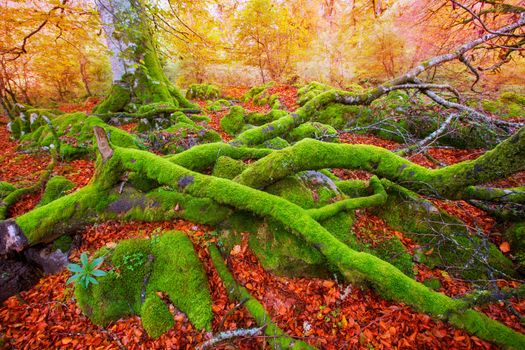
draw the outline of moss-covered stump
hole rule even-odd
[[[150,336],[158,337],[173,327],[174,321],[167,305],[159,296],[165,294],[178,309],[185,313],[196,328],[211,330],[212,313],[211,306],[212,302],[205,273],[191,242],[183,232],[168,232],[158,237],[154,236],[150,239],[134,239],[122,241],[113,249],[103,248],[97,252],[95,256],[104,256],[105,262],[102,267],[109,269],[106,276],[98,278],[98,284],[92,284],[85,288],[78,283],[75,287],[75,295],[82,311],[96,324],[104,326],[123,317],[140,314],[144,327]]]
[[[494,273],[497,276],[514,275],[513,264],[501,252],[497,247],[482,237],[478,237],[472,234],[463,222],[438,208],[429,201],[422,198],[416,194],[392,183],[388,183],[388,198],[382,206],[374,208],[374,212],[381,217],[393,228],[402,232],[422,246],[421,250],[417,252],[415,258],[432,268],[438,266],[444,268],[449,272],[467,279],[477,280],[482,279],[490,279],[490,274]]]
[[[220,94],[220,89],[216,86],[212,84],[191,84],[187,90],[186,94],[186,98],[189,99],[216,100],[215,99],[219,98]]]

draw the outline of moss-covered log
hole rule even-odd
[[[251,187],[262,188],[278,180],[301,171],[329,168],[361,169],[386,178],[416,191],[433,195],[439,195],[449,198],[462,198],[462,192],[467,186],[485,183],[514,173],[525,169],[525,128],[522,128],[514,135],[500,144],[495,148],[476,159],[437,169],[430,169],[417,165],[382,148],[368,145],[329,144],[309,139],[303,140],[284,150],[276,151],[253,164],[242,173],[236,180]]]

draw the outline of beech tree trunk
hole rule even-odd
[[[134,112],[133,106],[140,106],[155,103],[159,103],[181,107],[193,107],[192,103],[185,99],[177,88],[170,83],[163,71],[156,41],[151,30],[150,21],[142,0],[99,0],[97,3],[104,30],[107,38],[108,48],[111,53],[110,58],[113,74],[113,87],[109,96],[96,108],[95,113],[117,112],[125,110],[127,106],[129,111]]]

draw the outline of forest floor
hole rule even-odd
[[[384,300],[370,290],[366,290],[333,280],[280,277],[264,271],[244,239],[244,244],[234,247],[228,262],[237,281],[248,289],[267,309],[276,323],[287,333],[322,349],[496,349],[493,345],[442,322],[433,320],[427,315],[415,312],[405,305]],[[184,314],[172,309],[177,325],[157,340],[150,339],[141,326],[139,316],[121,320],[105,328],[93,325],[87,317],[83,315],[73,299],[73,287],[65,284],[70,272],[65,271],[57,275],[45,276],[31,289],[7,300],[0,306],[0,348],[29,349],[193,349],[212,335],[193,328]],[[207,242],[214,239],[210,233],[213,228],[182,220],[169,222],[146,223],[134,222],[108,222],[88,227],[81,233],[82,242],[69,258],[75,262],[83,251],[93,252],[106,245],[110,246],[123,239],[149,237],[163,230],[180,230],[186,233],[194,244],[208,276],[214,311],[213,332],[254,327],[256,322],[243,307],[229,301],[225,290],[205,248]],[[28,154],[18,151],[16,142],[10,140],[4,118],[0,123],[0,180],[12,182],[34,182],[50,161],[50,157],[45,153]],[[495,220],[482,211],[462,201],[433,201],[441,208],[461,218],[470,226],[479,226],[504,253],[508,253],[508,242],[503,242],[495,226]],[[360,238],[373,242],[381,237],[398,236],[410,252],[418,246],[401,233],[394,230],[366,210],[358,210],[354,229]],[[441,287],[439,291],[456,298],[473,289],[470,283],[452,277],[444,271],[416,265],[416,280],[423,281],[430,278],[440,279]],[[86,185],[94,173],[94,160],[80,159],[55,167],[54,173],[65,176],[79,187]],[[525,333],[525,328],[502,302],[479,309],[491,317],[500,321],[519,332]],[[480,156],[483,151],[431,148],[429,154],[446,165]],[[371,144],[391,149],[398,148],[398,144],[372,136],[345,133],[340,136],[340,142]],[[252,337],[221,344],[214,349],[265,349],[264,337]],[[11,209],[10,216],[15,217],[32,209],[38,202],[42,193],[37,193],[26,197]],[[271,88],[282,95],[288,110],[296,108],[296,89],[289,87],[278,86]],[[227,111],[206,112],[212,119],[210,126],[221,134],[225,140],[231,139],[220,128],[220,119]],[[366,172],[337,169],[333,173],[344,179],[363,179],[369,176]],[[525,185],[525,172],[504,181],[512,186]],[[519,312],[525,315],[525,300],[510,299],[510,304]],[[419,164],[429,167],[436,166],[421,154],[409,158]],[[247,90],[233,87],[225,90],[225,94],[234,97],[240,96]],[[66,111],[89,110],[92,106],[69,105],[61,107]],[[264,111],[263,107],[244,102],[245,109]],[[500,286],[516,286],[518,283],[500,281]],[[204,109],[206,101],[197,101]]]

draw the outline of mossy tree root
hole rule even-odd
[[[220,204],[251,212],[259,216],[272,218],[280,222],[291,232],[295,234],[320,251],[331,265],[337,268],[347,280],[355,280],[356,276],[369,283],[382,295],[386,298],[406,303],[418,311],[424,312],[443,320],[447,320],[456,326],[485,339],[507,347],[518,348],[525,348],[525,336],[519,334],[482,314],[468,308],[463,301],[455,300],[431,290],[407,276],[390,264],[372,255],[354,250],[337,239],[309,215],[307,211],[283,198],[228,180],[196,173],[173,163],[169,158],[160,157],[151,153],[137,150],[116,147],[98,166],[95,180],[87,187],[71,195],[62,198],[18,218],[17,223],[27,236],[30,232],[33,239],[37,238],[42,226],[56,225],[58,219],[45,217],[51,212],[64,218],[64,222],[75,215],[84,220],[87,214],[81,213],[82,206],[92,210],[104,203],[108,189],[117,183],[121,174],[130,171],[191,196],[210,199]],[[394,156],[394,164],[384,165],[385,169],[397,169],[402,165],[414,167],[411,163],[384,150],[374,147],[382,155]],[[316,148],[308,148],[309,152],[307,156],[316,159],[321,155],[327,156],[326,149],[322,150],[315,156]],[[293,165],[297,154],[293,153],[293,157],[291,165],[294,173],[302,169]],[[347,164],[351,155],[339,152],[338,156],[344,156]],[[362,148],[358,156],[365,152],[370,153],[368,148]],[[513,146],[517,147],[522,142],[513,142]],[[313,144],[322,148],[321,142]],[[382,168],[380,164],[374,168]]]
[[[264,332],[272,348],[285,349],[293,349],[297,350],[304,349],[313,350],[315,348],[302,341],[291,338],[274,323],[262,304],[258,301],[249,293],[247,289],[239,285],[229,271],[218,249],[215,245],[209,245],[208,248],[213,263],[231,299],[243,302],[243,305],[255,319],[257,323],[260,327],[264,327]]]
[[[469,186],[483,183],[507,176],[525,169],[525,128],[521,128],[517,133],[501,143],[493,149],[476,159],[437,169],[429,169],[415,164],[385,149],[370,145],[330,144],[310,139],[305,139],[288,148],[274,152],[254,163],[236,178],[238,182],[254,188],[262,188],[274,182],[301,171],[329,168],[361,169],[398,183],[412,190],[422,193],[441,196],[454,199],[461,199],[465,188]]]
[[[118,118],[143,119],[152,119],[156,118],[161,114],[167,115],[178,112],[181,112],[185,114],[197,114],[201,113],[201,109],[191,108],[182,108],[166,106],[157,106],[145,112],[140,113],[140,112],[133,113],[125,112],[111,112],[95,114],[94,115],[99,118],[106,122],[115,117]]]
[[[384,204],[387,198],[387,194],[380,180],[375,176],[370,179],[370,184],[375,194],[366,197],[352,198],[347,199],[327,205],[321,208],[307,210],[308,214],[316,221],[322,221],[334,216],[341,211],[347,211],[374,206],[376,206]]]
[[[525,347],[525,336],[520,334],[476,311],[467,309],[464,302],[452,299],[443,294],[433,291],[407,276],[391,264],[369,254],[353,250],[330,234],[327,230],[309,216],[306,210],[284,199],[228,180],[204,175],[190,171],[153,154],[146,152],[121,148],[116,148],[113,157],[107,161],[106,166],[120,168],[141,173],[161,184],[175,187],[184,192],[197,197],[209,198],[221,204],[228,205],[240,210],[247,210],[264,217],[270,217],[280,222],[322,253],[330,264],[337,268],[345,278],[352,280],[357,275],[367,281],[382,295],[386,298],[406,303],[418,311],[424,312],[443,320],[447,320],[457,327],[465,330],[479,337],[503,346],[517,349]]]
[[[468,186],[463,192],[463,199],[477,200],[497,202],[506,203],[525,203],[525,187],[505,188],[507,189],[476,186]]]

